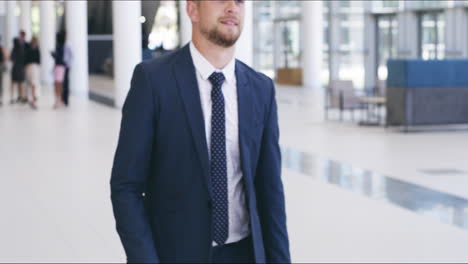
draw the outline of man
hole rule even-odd
[[[62,101],[66,107],[69,106],[69,101],[70,89],[69,85],[70,85],[69,79],[70,73],[70,68],[72,64],[73,60],[73,54],[70,46],[65,41],[64,48],[64,62],[66,67],[63,85]],[[66,40],[66,32],[63,32],[64,35]]]
[[[36,106],[37,96],[36,92],[40,85],[40,49],[38,39],[34,36],[32,39],[26,54],[25,64],[26,66],[26,85],[27,89],[26,98],[29,90],[31,90],[31,98],[30,105],[32,109],[37,110],[37,104]]]
[[[3,104],[3,80],[4,74],[7,68],[6,64],[7,64],[8,59],[8,55],[6,50],[1,43],[2,43],[2,38],[0,35],[0,108]]]
[[[25,83],[24,84],[26,72],[26,66],[25,62],[26,58],[26,55],[29,51],[29,44],[26,39],[26,34],[24,30],[21,30],[19,36],[20,46],[21,52],[17,54],[23,54],[22,58],[17,58],[23,60],[19,67],[21,68],[20,71],[21,71],[23,76],[22,80],[19,85],[19,97],[17,101],[21,103],[25,104],[28,102],[27,95],[27,87]]]
[[[274,86],[269,78],[254,71],[244,64],[234,59],[235,44],[242,30],[244,17],[244,1],[187,1],[187,11],[193,26],[192,42],[180,50],[158,59],[140,64],[135,69],[130,90],[124,105],[120,136],[113,167],[111,183],[113,208],[119,234],[129,262],[230,263],[263,263],[267,262],[288,263],[290,259],[283,190],[281,179],[281,160],[278,142],[279,134]]]

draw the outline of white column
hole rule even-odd
[[[141,0],[136,1],[113,1],[113,32],[114,58],[115,104],[118,109],[122,107],[126,98],[130,85],[132,74],[135,67],[138,63],[142,61],[142,39],[140,18],[141,14]]]
[[[29,42],[32,36],[32,32],[31,13],[31,0],[22,0],[18,2],[20,2],[21,14],[21,21],[20,30],[23,30],[26,34],[26,41]]]
[[[302,53],[303,77],[303,86],[306,88],[319,89],[322,85],[322,81],[321,83],[323,59],[322,55],[323,51],[323,1],[302,1],[302,8]]]
[[[462,24],[460,24],[462,33],[459,39],[459,41],[461,48],[462,54],[461,56],[465,58],[468,57],[468,44],[467,46],[468,40],[468,13],[466,12],[462,12],[460,20]]]
[[[253,1],[245,1],[245,10],[244,25],[243,29],[242,34],[236,44],[236,58],[240,60],[246,64],[252,67],[253,65]]]
[[[417,3],[416,1],[403,1],[400,5],[400,11],[397,15],[398,27],[398,58],[417,58],[419,55],[419,49],[420,51],[419,43],[418,34],[419,36],[418,27],[418,23],[419,21],[417,12],[412,11]]]
[[[47,85],[51,85],[53,81],[52,74],[54,63],[53,59],[49,53],[55,49],[55,35],[56,31],[55,12],[55,5],[54,1],[40,1],[40,42],[41,64],[41,74],[43,83]]]
[[[13,46],[13,39],[19,35],[18,29],[17,27],[18,23],[16,13],[16,1],[12,0],[14,1],[6,1],[6,23],[5,38],[6,47],[10,53]]]
[[[88,68],[88,41],[87,18],[87,1],[79,0],[81,1],[66,1],[66,22],[67,42],[73,54],[69,77],[70,91],[74,94],[83,95],[87,95],[89,87]]]
[[[3,28],[0,28],[0,31],[2,31],[2,41],[4,41],[6,26],[6,1],[2,0],[0,0],[0,16],[4,18],[2,25],[3,25]],[[5,47],[5,43],[1,42],[2,46]]]
[[[180,30],[181,46],[183,46],[190,42],[192,37],[192,24],[190,19],[186,11],[187,0],[180,0],[179,3]]]
[[[468,28],[468,23],[467,19],[468,15],[464,7],[457,6],[452,2],[454,6],[450,8],[445,10],[445,23],[446,37],[445,41],[446,49],[446,58],[461,58],[467,56],[467,49],[468,47],[467,42],[468,36],[467,32]]]
[[[370,1],[366,1],[365,6],[364,29],[364,43],[365,57],[364,61],[365,73],[365,89],[370,89],[374,87],[376,83],[377,79],[377,46],[376,48],[377,38],[376,34],[377,30],[377,24],[376,17],[372,13],[372,6],[374,2]]]
[[[329,13],[330,17],[329,24],[330,37],[329,50],[329,71],[330,69],[329,77],[330,81],[339,80],[340,56],[340,52],[339,48],[340,42],[340,22],[339,7],[340,1],[330,1],[330,8]]]

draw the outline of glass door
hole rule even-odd
[[[275,21],[274,25],[275,45],[275,69],[284,68],[298,68],[301,66],[300,55],[301,46],[300,31],[300,20],[296,19],[289,20],[279,20]]]
[[[425,12],[420,14],[419,32],[420,44],[420,48],[419,52],[421,57],[425,60],[444,59],[445,55],[445,17],[442,12],[436,11],[438,12]]]
[[[397,53],[398,22],[395,15],[378,15],[377,19],[377,76],[378,80],[386,80],[388,75],[387,64],[388,59],[396,57]]]

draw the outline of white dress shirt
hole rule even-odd
[[[211,95],[212,85],[209,80],[209,78],[213,72],[222,72],[226,79],[222,86],[222,90],[225,102],[226,130],[226,147],[228,195],[229,231],[226,244],[237,242],[247,237],[250,233],[249,218],[245,200],[245,193],[243,181],[243,175],[240,164],[238,118],[237,83],[235,72],[235,58],[223,69],[217,69],[209,63],[198,50],[193,43],[190,43],[190,50],[193,62],[196,70],[196,74],[200,95],[201,104],[205,122],[205,130],[208,150],[210,153],[211,139],[211,124],[212,106]],[[212,245],[217,245],[214,241]]]

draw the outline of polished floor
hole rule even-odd
[[[292,256],[294,262],[468,262],[467,202],[468,198],[468,130],[462,127],[402,133],[397,130],[377,127],[359,127],[351,122],[324,121],[321,95],[296,87],[280,87],[278,91],[279,110],[283,159],[283,177],[285,186]],[[119,128],[120,111],[82,98],[72,98],[70,108],[53,111],[49,89],[45,88],[38,111],[33,111],[26,106],[6,105],[0,108],[0,209],[0,262],[125,262],[125,257],[115,230],[109,195],[110,171]]]

